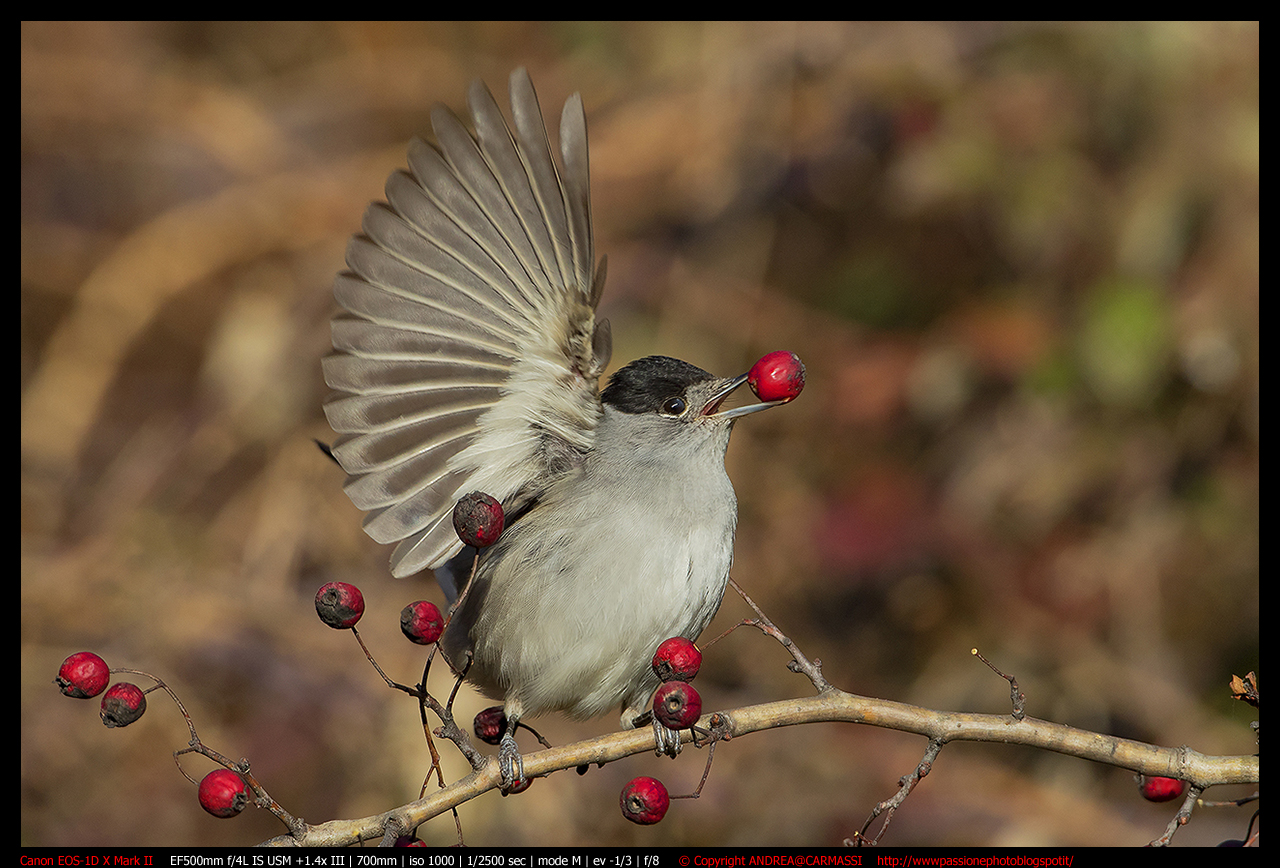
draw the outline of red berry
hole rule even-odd
[[[498,745],[507,728],[507,719],[501,706],[495,706],[485,709],[478,713],[474,719],[474,730],[477,737],[488,744]]]
[[[394,844],[395,847],[424,847],[428,846],[425,842],[412,835],[405,835],[397,838]]]
[[[702,702],[697,690],[687,683],[680,681],[670,681],[660,686],[654,697],[653,706],[654,715],[660,723],[670,729],[679,730],[691,727],[701,716]]]
[[[532,782],[533,778],[526,778],[522,780],[516,780],[510,788],[501,791],[503,797],[516,794],[521,793],[528,789]]]
[[[748,382],[753,392],[764,401],[776,401],[789,402],[799,395],[805,384],[805,368],[799,357],[794,353],[787,351],[776,351],[763,356],[753,365],[748,374]]]
[[[341,582],[329,582],[322,586],[316,594],[315,604],[318,615],[324,623],[335,629],[347,629],[355,626],[364,613],[364,602],[362,594],[358,588],[353,585]]]
[[[103,659],[92,652],[82,651],[70,656],[63,661],[55,682],[63,694],[69,697],[85,699],[94,697],[105,689],[109,681],[109,668]]]
[[[504,525],[504,514],[501,504],[493,497],[482,492],[473,492],[464,496],[455,506],[453,514],[454,527],[460,539],[467,545],[480,548],[492,545],[501,533]]]
[[[699,671],[702,659],[702,654],[693,642],[683,637],[675,637],[665,640],[658,648],[652,662],[653,670],[661,681],[691,681]]]
[[[135,685],[127,682],[120,682],[111,686],[102,698],[100,715],[105,726],[112,728],[127,726],[141,717],[146,708],[146,701],[144,692]]]
[[[418,601],[408,605],[402,610],[400,618],[401,629],[405,636],[415,643],[429,646],[437,641],[444,628],[444,620],[438,607],[429,601]]]
[[[1181,797],[1185,791],[1186,783],[1183,781],[1166,777],[1154,776],[1145,776],[1141,778],[1140,790],[1144,798],[1153,802],[1166,802]]]
[[[237,773],[228,769],[218,769],[205,776],[200,783],[198,793],[201,806],[212,815],[221,818],[230,818],[240,813],[248,803],[248,788],[242,777]]]
[[[620,805],[624,817],[637,824],[650,825],[659,822],[664,816],[669,806],[670,798],[666,787],[659,781],[653,778],[642,776],[632,780],[621,790]]]

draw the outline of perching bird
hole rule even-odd
[[[586,119],[577,93],[565,103],[559,131],[560,165],[554,158],[528,73],[519,68],[510,76],[511,130],[488,89],[477,80],[469,92],[475,135],[441,105],[431,115],[438,146],[412,141],[408,171],[389,176],[385,202],[370,206],[333,290],[343,311],[332,322],[334,352],[324,360],[325,381],[337,392],[324,407],[338,438],[331,451],[348,475],[344,490],[366,515],[363,528],[378,542],[396,543],[390,570],[398,577],[433,568],[452,603],[475,550],[464,550],[450,519],[458,498],[478,489],[502,501],[508,524],[495,545],[481,552],[473,584],[440,641],[446,657],[458,671],[472,652],[466,679],[503,701],[508,724],[500,749],[505,786],[524,776],[513,736],[519,719],[554,710],[585,719],[621,707],[623,729],[642,723],[658,681],[649,664],[659,643],[672,636],[695,640],[715,615],[727,586],[738,507],[723,463],[733,422],[782,400],[720,411],[721,402],[748,377],[720,379],[686,362],[654,355],[626,365],[598,390],[611,350],[609,324],[594,313],[604,287],[604,259],[596,266],[590,208]]]

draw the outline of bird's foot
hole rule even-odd
[[[675,758],[680,752],[682,745],[679,731],[668,728],[659,722],[655,717],[652,722],[656,741],[656,748],[655,753],[660,756],[665,755]]]
[[[499,744],[499,752],[498,756],[502,780],[501,788],[506,791],[517,785],[523,785],[526,781],[523,765],[523,759],[514,737],[513,732],[509,729],[502,737]]]

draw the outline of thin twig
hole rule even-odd
[[[899,791],[892,797],[877,804],[859,832],[855,833],[854,839],[845,839],[845,845],[854,846],[876,845],[885,833],[893,815],[922,779],[930,773],[932,766],[945,743],[939,739],[931,739],[922,759],[913,771],[899,780]],[[879,831],[873,839],[867,839],[866,832],[881,813],[886,813],[885,819]]]
[[[738,584],[730,577],[729,584],[757,614],[758,618],[744,620],[709,642],[704,647],[709,647],[737,628],[743,626],[753,626],[770,636],[784,646],[794,659],[787,666],[791,671],[805,674],[820,694],[829,690],[831,686],[822,675],[820,658],[811,660],[801,652],[796,644],[772,622]]]
[[[971,648],[971,654],[977,657],[989,668],[998,675],[1008,681],[1010,686],[1013,720],[1020,721],[1025,718],[1026,695],[1019,688],[1016,678],[1003,672],[982,655],[977,648]]]

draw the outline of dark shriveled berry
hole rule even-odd
[[[467,545],[482,548],[492,545],[498,538],[504,528],[504,514],[501,504],[493,497],[482,492],[473,492],[464,496],[455,506],[453,514],[454,527],[460,539]]]
[[[355,626],[364,613],[364,602],[362,594],[356,586],[341,582],[328,582],[318,590],[315,600],[317,613],[323,622],[334,629],[348,629]]]
[[[146,701],[144,692],[135,685],[127,682],[119,682],[109,688],[103,697],[100,714],[103,722],[108,728],[124,727],[138,720],[146,710]]]
[[[495,706],[484,709],[474,717],[474,730],[477,737],[488,744],[495,745],[499,744],[507,727],[507,719],[501,706]]]

